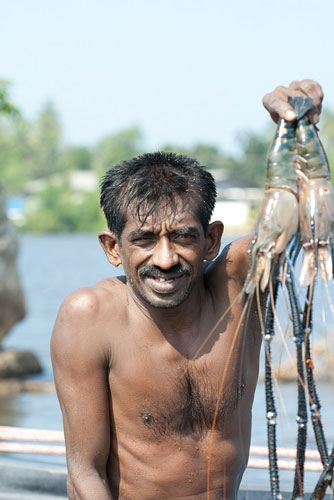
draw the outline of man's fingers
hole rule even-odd
[[[315,124],[319,122],[319,117],[321,113],[322,107],[322,101],[324,96],[322,88],[318,83],[312,80],[307,79],[300,81],[292,81],[288,88],[294,91],[302,94],[313,99],[313,107],[307,115],[311,122]]]
[[[319,112],[316,110],[312,110],[306,115],[313,124],[317,124],[318,123],[320,118],[319,116],[321,111]]]
[[[277,122],[279,118],[283,118],[287,121],[291,121],[296,118],[296,114],[288,101],[289,98],[293,98],[300,96],[309,97],[313,99],[313,106],[308,115],[309,119],[315,124],[318,123],[322,107],[323,93],[321,86],[316,81],[306,79],[301,81],[292,81],[288,87],[281,86],[277,87],[274,91],[265,95],[263,99],[263,104],[270,114],[273,120]]]
[[[271,93],[266,94],[263,99],[263,104],[270,114],[273,120],[277,123],[279,118],[283,118],[288,121],[292,121],[296,118],[296,114],[291,106],[288,102],[289,93],[287,92],[287,88],[281,86],[278,87]],[[291,90],[290,95],[296,93]]]
[[[314,100],[314,105],[317,106],[321,105],[324,96],[322,88],[319,83],[308,79],[300,81],[294,81],[289,85],[289,89],[301,92]]]

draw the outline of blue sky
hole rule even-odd
[[[282,0],[278,1],[268,0],[124,0],[120,1],[108,0],[12,0],[8,2],[2,1],[0,24],[0,77],[12,81],[12,97],[27,117],[34,117],[47,100],[52,100],[57,109],[64,128],[64,143],[93,145],[103,136],[129,126],[138,125],[142,128],[147,149],[154,149],[165,143],[190,145],[198,141],[214,143],[226,151],[237,151],[235,137],[243,130],[262,130],[269,121],[261,103],[263,95],[279,84],[287,85],[292,79],[315,78],[322,84],[326,95],[326,104],[334,109],[333,28],[334,0]]]

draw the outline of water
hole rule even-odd
[[[33,350],[42,362],[44,369],[44,373],[34,378],[47,381],[53,380],[49,352],[49,344],[51,332],[60,303],[68,293],[79,287],[90,285],[108,276],[114,276],[122,271],[113,267],[107,262],[95,235],[24,235],[21,239],[21,246],[19,258],[19,264],[28,307],[28,315],[23,321],[14,327],[9,336],[5,339],[4,346],[8,348]],[[7,425],[47,429],[62,429],[62,419],[55,394],[44,394],[24,393],[16,396],[0,399],[0,425]],[[296,410],[296,383],[281,385],[283,404],[280,409],[282,428],[279,433],[280,445],[290,447],[295,446],[296,426],[295,420]],[[253,419],[252,444],[266,445],[266,430],[264,389],[263,384],[259,383],[253,407]],[[330,444],[334,442],[334,431],[333,427],[334,417],[334,390],[332,384],[321,384],[319,388],[320,398],[324,403],[323,413],[326,432]],[[323,291],[317,299],[315,323],[322,332],[332,328],[328,307],[324,308]],[[27,461],[48,464],[65,464],[64,457],[21,455],[0,455],[1,459]],[[245,474],[243,482],[244,486],[255,487],[268,484],[268,475],[266,471],[250,469]],[[293,474],[285,471],[282,475],[283,487],[291,485]],[[306,483],[310,488],[315,482],[318,473],[307,473]],[[280,306],[281,316],[286,316],[283,300]],[[314,440],[310,439],[309,446],[315,448]]]

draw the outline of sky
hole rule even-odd
[[[288,85],[291,80],[310,78],[319,80],[325,92],[325,104],[334,110],[334,69],[333,60],[334,38],[334,0],[328,0],[212,0],[9,0],[0,0],[0,78],[11,81],[11,97],[26,118],[33,119],[49,100],[56,106],[63,127],[64,145],[94,145],[105,136],[129,127],[138,126],[142,129],[145,149],[152,150],[167,143],[189,146],[197,142],[214,144],[226,152],[237,152],[238,138],[245,130],[263,131],[268,123],[268,116],[262,105],[262,96],[279,85]]]

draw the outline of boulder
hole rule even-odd
[[[15,378],[4,378],[0,380],[0,398],[16,395],[23,392],[38,393],[55,393],[55,386],[53,382],[46,381],[30,380],[24,380]]]
[[[5,350],[0,352],[0,378],[17,378],[22,377],[33,374],[37,374],[42,372],[42,368],[36,356],[32,352],[28,351],[19,351]]]
[[[312,350],[312,360],[314,367],[314,375],[316,380],[319,381],[329,382],[333,381],[334,375],[334,351],[333,349],[326,340],[320,340],[313,343]],[[297,379],[297,370],[295,357],[294,359],[283,361],[280,366],[275,367],[275,374],[278,380],[282,382],[295,382]]]
[[[24,298],[16,265],[16,261],[18,246],[18,238],[17,233],[13,225],[6,216],[5,193],[3,188],[0,184],[0,312],[0,342],[14,324],[15,324],[25,316],[25,305]]]

